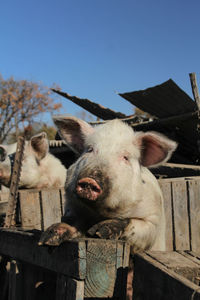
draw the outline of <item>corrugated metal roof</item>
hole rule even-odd
[[[52,89],[52,91],[64,97],[83,108],[94,115],[101,119],[106,120],[111,120],[117,118],[125,118],[126,116],[126,115],[120,112],[116,112],[108,108],[103,107],[103,106],[91,101],[92,100],[86,99],[81,99],[75,96],[72,96],[67,93],[54,89]]]
[[[119,95],[144,111],[158,118],[151,121],[140,120],[137,116],[126,116],[123,114],[115,112],[87,99],[80,99],[74,96],[70,96],[69,94],[54,90],[57,93],[65,97],[97,116],[104,120],[107,120],[117,118],[122,118],[124,122],[129,123],[136,131],[140,130],[145,131],[153,130],[158,131],[177,141],[179,145],[176,151],[172,157],[171,162],[187,164],[200,164],[200,157],[199,153],[198,140],[200,140],[199,133],[197,130],[198,121],[199,122],[196,103],[171,79],[159,85],[139,91],[121,94]],[[101,122],[96,122],[96,124],[103,123]]]
[[[159,118],[164,118],[177,115],[193,112],[197,109],[196,103],[170,78],[169,80],[161,84],[154,87],[148,88],[144,90],[137,91],[125,93],[120,93],[119,95],[137,107],[146,112],[150,114]]]

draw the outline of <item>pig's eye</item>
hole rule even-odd
[[[123,158],[125,161],[129,161],[129,160],[128,156],[123,156]]]
[[[6,152],[1,146],[0,148],[0,161],[4,161],[6,157]]]
[[[86,152],[89,153],[93,152],[93,146],[92,148],[91,146],[87,148]]]

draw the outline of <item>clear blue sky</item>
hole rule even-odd
[[[116,111],[120,111],[128,115],[132,113],[131,105],[114,92],[125,92],[143,89],[159,84],[171,78],[192,97],[189,75],[190,72],[196,72],[198,81],[200,84],[200,0],[69,0],[7,0],[0,3],[0,73],[6,78],[13,76],[17,79],[25,79],[40,82],[50,87],[54,83],[58,84],[62,90],[76,96],[90,99]],[[58,97],[62,100],[63,108],[61,112],[74,114],[82,109],[64,98]]]

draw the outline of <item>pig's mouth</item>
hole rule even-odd
[[[100,186],[95,179],[94,179],[90,177],[86,177],[84,178],[80,178],[82,179],[78,180],[76,188],[76,192],[79,197],[85,199],[92,201],[93,201],[97,200],[100,195],[102,194],[102,190]]]

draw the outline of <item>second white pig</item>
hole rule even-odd
[[[19,188],[34,188],[38,189],[47,188],[59,188],[64,186],[66,179],[67,170],[60,161],[56,157],[49,153],[49,148],[47,136],[45,131],[34,136],[28,141],[25,142],[25,146],[20,179]],[[7,187],[11,186],[10,185],[14,154],[16,150],[16,143],[11,145],[0,145],[0,183]]]

